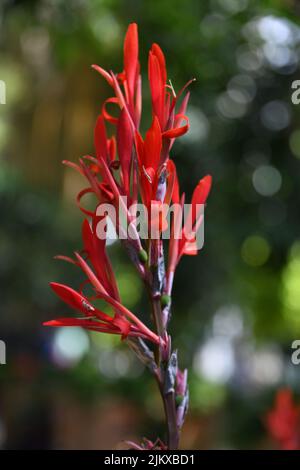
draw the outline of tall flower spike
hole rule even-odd
[[[175,163],[170,158],[170,152],[176,139],[189,130],[189,123],[186,112],[190,94],[186,90],[192,79],[177,93],[168,78],[164,54],[157,44],[152,45],[148,59],[148,75],[151,95],[152,111],[151,125],[143,138],[139,130],[142,106],[142,93],[137,25],[133,22],[128,28],[124,42],[124,66],[120,73],[109,72],[97,65],[92,66],[106,81],[114,93],[104,101],[94,129],[94,155],[84,155],[77,163],[64,161],[66,165],[77,171],[88,183],[78,194],[76,201],[80,209],[86,216],[82,226],[83,249],[75,254],[74,259],[67,256],[56,257],[79,267],[86,277],[77,290],[63,284],[51,283],[51,287],[57,296],[75,312],[73,317],[65,317],[43,323],[52,327],[75,326],[98,332],[117,335],[121,337],[156,379],[164,405],[167,431],[166,444],[159,439],[154,441],[144,438],[141,444],[129,443],[130,447],[140,450],[155,450],[178,449],[180,433],[188,407],[187,371],[181,371],[178,366],[177,351],[172,350],[172,341],[168,331],[168,321],[170,317],[172,284],[176,267],[183,254],[197,254],[195,234],[203,221],[197,205],[205,204],[211,185],[211,177],[207,176],[200,180],[193,193],[191,207],[187,220],[182,220],[182,210],[185,200],[184,194],[180,195]],[[103,209],[103,204],[109,204],[115,211],[115,230],[150,295],[152,329],[122,303],[113,268],[106,250],[107,218],[107,205]],[[143,201],[148,213],[148,237],[145,241],[139,236],[136,215],[128,206]],[[168,228],[164,211],[165,204],[170,205],[171,201],[177,205],[171,228],[167,274],[165,266],[163,231]],[[86,208],[83,199],[88,193],[95,196],[95,204],[92,209]],[[100,301],[106,305],[102,310],[97,307]]]

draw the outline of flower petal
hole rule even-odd
[[[85,194],[94,193],[93,189],[88,187],[80,191],[77,196],[76,199],[77,204],[80,210],[85,214],[89,216],[93,216],[93,212],[86,209],[81,206],[81,200],[82,198]]]
[[[98,159],[103,158],[108,159],[108,151],[107,138],[105,126],[104,121],[103,115],[99,115],[97,119],[97,120],[94,133],[94,141],[96,150],[96,154]]]
[[[81,167],[77,164],[73,162],[67,160],[63,160],[62,163],[67,166],[74,169],[79,173],[84,176],[85,176],[83,171]]]
[[[144,160],[143,164],[145,168],[152,167],[156,171],[158,167],[160,161],[160,157],[162,146],[162,137],[160,125],[157,117],[154,116],[151,126],[147,132],[144,143]]]
[[[93,64],[92,67],[95,70],[103,76],[109,84],[111,86],[113,86],[113,81],[109,73],[101,67],[97,65]]]
[[[175,119],[178,123],[177,127],[175,127],[164,132],[163,132],[162,136],[165,138],[173,139],[185,134],[189,129],[189,122],[188,117],[182,114],[181,115],[177,114],[175,117]],[[180,125],[183,119],[184,120],[188,123],[182,126]]]
[[[156,57],[158,61],[160,70],[161,79],[164,86],[166,83],[167,79],[166,64],[164,55],[161,48],[160,47],[157,43],[153,43],[151,50],[152,52]]]
[[[129,25],[125,38],[124,45],[124,67],[129,91],[131,98],[133,98],[136,80],[137,76],[138,62],[138,31],[136,22]]]
[[[207,198],[210,191],[212,182],[212,178],[211,175],[206,175],[205,177],[200,180],[193,193],[192,200],[192,205],[197,204],[205,204]]]
[[[94,306],[92,306],[86,298],[70,287],[65,285],[54,282],[51,282],[50,285],[53,291],[67,304],[73,308],[80,311],[86,315],[95,314],[96,310]]]
[[[108,103],[119,104],[119,102],[118,98],[114,97],[110,97],[104,101],[102,108],[102,112],[103,116],[106,120],[112,124],[116,125],[118,121],[118,118],[113,116],[107,111],[106,107]]]
[[[123,181],[123,185],[127,195],[129,195],[130,189],[130,172],[132,155],[133,145],[133,136],[132,127],[129,120],[125,108],[121,112],[117,127],[117,143],[118,153],[121,165]]]
[[[156,115],[163,130],[165,125],[164,118],[164,110],[165,88],[165,83],[161,71],[159,60],[153,51],[151,50],[149,54],[148,67],[148,74],[151,93],[152,106],[154,115]]]

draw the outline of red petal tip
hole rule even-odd
[[[46,321],[41,324],[44,326],[58,326],[58,322],[55,320],[49,320],[51,321]]]

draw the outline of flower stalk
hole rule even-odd
[[[80,191],[77,197],[77,204],[87,218],[83,222],[82,231],[83,249],[72,258],[67,256],[57,256],[81,269],[87,279],[77,290],[61,284],[51,283],[52,289],[64,302],[77,312],[77,316],[48,321],[43,324],[50,326],[80,326],[86,329],[120,336],[144,365],[150,370],[158,385],[164,408],[167,434],[165,443],[159,439],[153,441],[144,438],[141,444],[128,443],[134,449],[174,450],[179,448],[180,434],[188,407],[187,370],[181,371],[178,366],[178,352],[172,349],[172,342],[168,330],[171,313],[171,303],[174,275],[179,262],[183,255],[196,255],[198,251],[197,234],[204,218],[198,207],[205,205],[211,186],[211,179],[209,175],[200,180],[194,191],[187,220],[183,223],[182,210],[186,195],[180,195],[175,163],[170,159],[170,153],[176,139],[190,130],[186,110],[190,94],[185,89],[194,80],[190,80],[176,95],[173,85],[169,84],[164,54],[157,44],[153,44],[149,53],[148,72],[152,106],[152,122],[144,137],[140,132],[142,103],[140,66],[138,59],[138,36],[137,25],[133,23],[129,26],[124,43],[124,70],[118,74],[106,71],[98,65],[91,66],[108,82],[113,91],[113,96],[106,99],[96,123],[94,134],[95,156],[88,155],[81,158],[78,163],[63,161],[64,164],[79,172],[87,182],[87,186]],[[114,228],[123,246],[147,290],[152,314],[152,326],[145,323],[122,303],[114,271],[106,250],[107,225],[107,213],[98,210],[103,205],[112,207],[118,215],[114,221]],[[147,234],[146,240],[140,236],[137,221],[124,201],[124,196],[129,203],[134,205],[141,202],[146,210]],[[163,234],[169,227],[163,214],[164,206],[169,207],[172,201],[177,207],[171,225],[167,251]],[[85,208],[82,202],[83,197],[91,192],[97,197],[98,205],[92,211]],[[93,305],[93,299],[102,299],[110,309],[110,313],[103,312]],[[88,284],[93,290],[93,296],[84,295],[83,288]],[[115,133],[108,137],[106,126],[109,122],[115,129]],[[109,113],[107,105],[117,107],[117,116]],[[103,236],[99,236],[99,226],[106,226]]]

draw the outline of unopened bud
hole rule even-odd
[[[140,250],[138,255],[141,262],[146,263],[148,259],[148,257],[147,252],[143,249]]]
[[[176,394],[176,399],[175,399],[177,407],[178,405],[179,407],[182,403],[184,399],[184,396],[179,394],[177,396]]]
[[[164,293],[161,297],[161,304],[162,308],[163,308],[169,305],[170,301],[171,301],[171,297],[169,295],[165,294]]]

